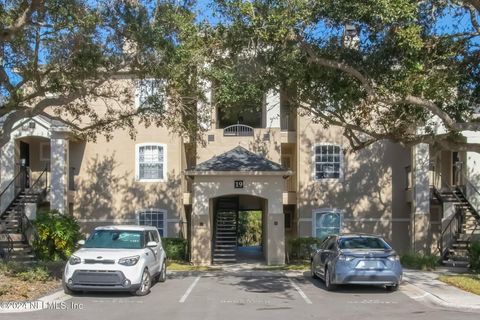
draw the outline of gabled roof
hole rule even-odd
[[[229,151],[214,157],[188,170],[186,173],[192,175],[210,172],[262,172],[281,173],[287,175],[291,175],[290,171],[279,164],[247,150],[240,146],[238,146]]]

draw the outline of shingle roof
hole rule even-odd
[[[250,171],[260,171],[281,172],[289,170],[279,164],[269,160],[261,156],[247,150],[240,146],[237,147],[229,151],[214,157],[190,169],[192,171],[198,172],[213,171],[239,171],[243,172]]]

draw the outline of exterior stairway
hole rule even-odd
[[[24,233],[25,213],[25,203],[38,203],[40,195],[38,194],[28,194],[23,191],[21,191],[0,217],[0,253],[5,260],[26,263],[33,263],[35,259],[32,249]]]
[[[237,201],[235,198],[219,198],[217,205],[217,209],[215,223],[215,233],[213,245],[212,260],[213,264],[228,263],[233,263],[237,261],[236,255],[237,247],[237,227],[238,223]]]
[[[443,264],[452,266],[465,267],[469,265],[468,249],[470,244],[473,239],[480,239],[480,215],[466,198],[461,189],[457,187],[449,191],[440,193],[443,202],[448,202],[453,203],[456,211],[455,215],[442,233],[442,240],[447,232],[452,234],[450,241],[448,241],[446,246],[440,250],[442,255],[442,260]]]

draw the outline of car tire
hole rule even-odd
[[[163,267],[159,274],[158,275],[156,280],[158,281],[156,282],[165,282],[167,278],[167,273],[166,275],[167,269],[166,261],[163,262]]]
[[[399,285],[397,284],[393,284],[395,285],[388,285],[386,286],[386,290],[390,292],[394,292],[398,290],[399,289]]]
[[[327,291],[333,291],[336,289],[336,285],[332,284],[331,281],[331,274],[329,269],[328,266],[325,269],[324,277],[325,287]]]
[[[134,290],[134,295],[139,296],[144,296],[148,294],[152,285],[152,280],[149,272],[148,269],[144,269],[141,280],[140,286],[135,292]]]
[[[310,274],[313,279],[318,279],[318,277],[314,271],[314,269],[313,260],[310,265]]]

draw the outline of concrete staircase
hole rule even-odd
[[[443,202],[452,202],[458,213],[457,216],[452,218],[459,220],[451,222],[459,226],[455,229],[453,241],[451,243],[443,252],[442,261],[445,266],[465,267],[469,265],[468,249],[473,239],[480,239],[480,217],[478,213],[466,198],[462,190],[458,187],[449,191],[440,193],[443,200]]]
[[[35,257],[32,248],[26,238],[24,230],[26,228],[25,207],[25,203],[38,203],[40,195],[38,194],[31,194],[21,191],[0,217],[0,248],[4,260],[25,263],[31,263],[35,262]]]
[[[212,253],[212,261],[214,264],[231,263],[235,263],[237,260],[236,256],[237,246],[237,227],[238,223],[237,198],[219,198],[217,205],[217,209],[215,221],[215,234]]]

